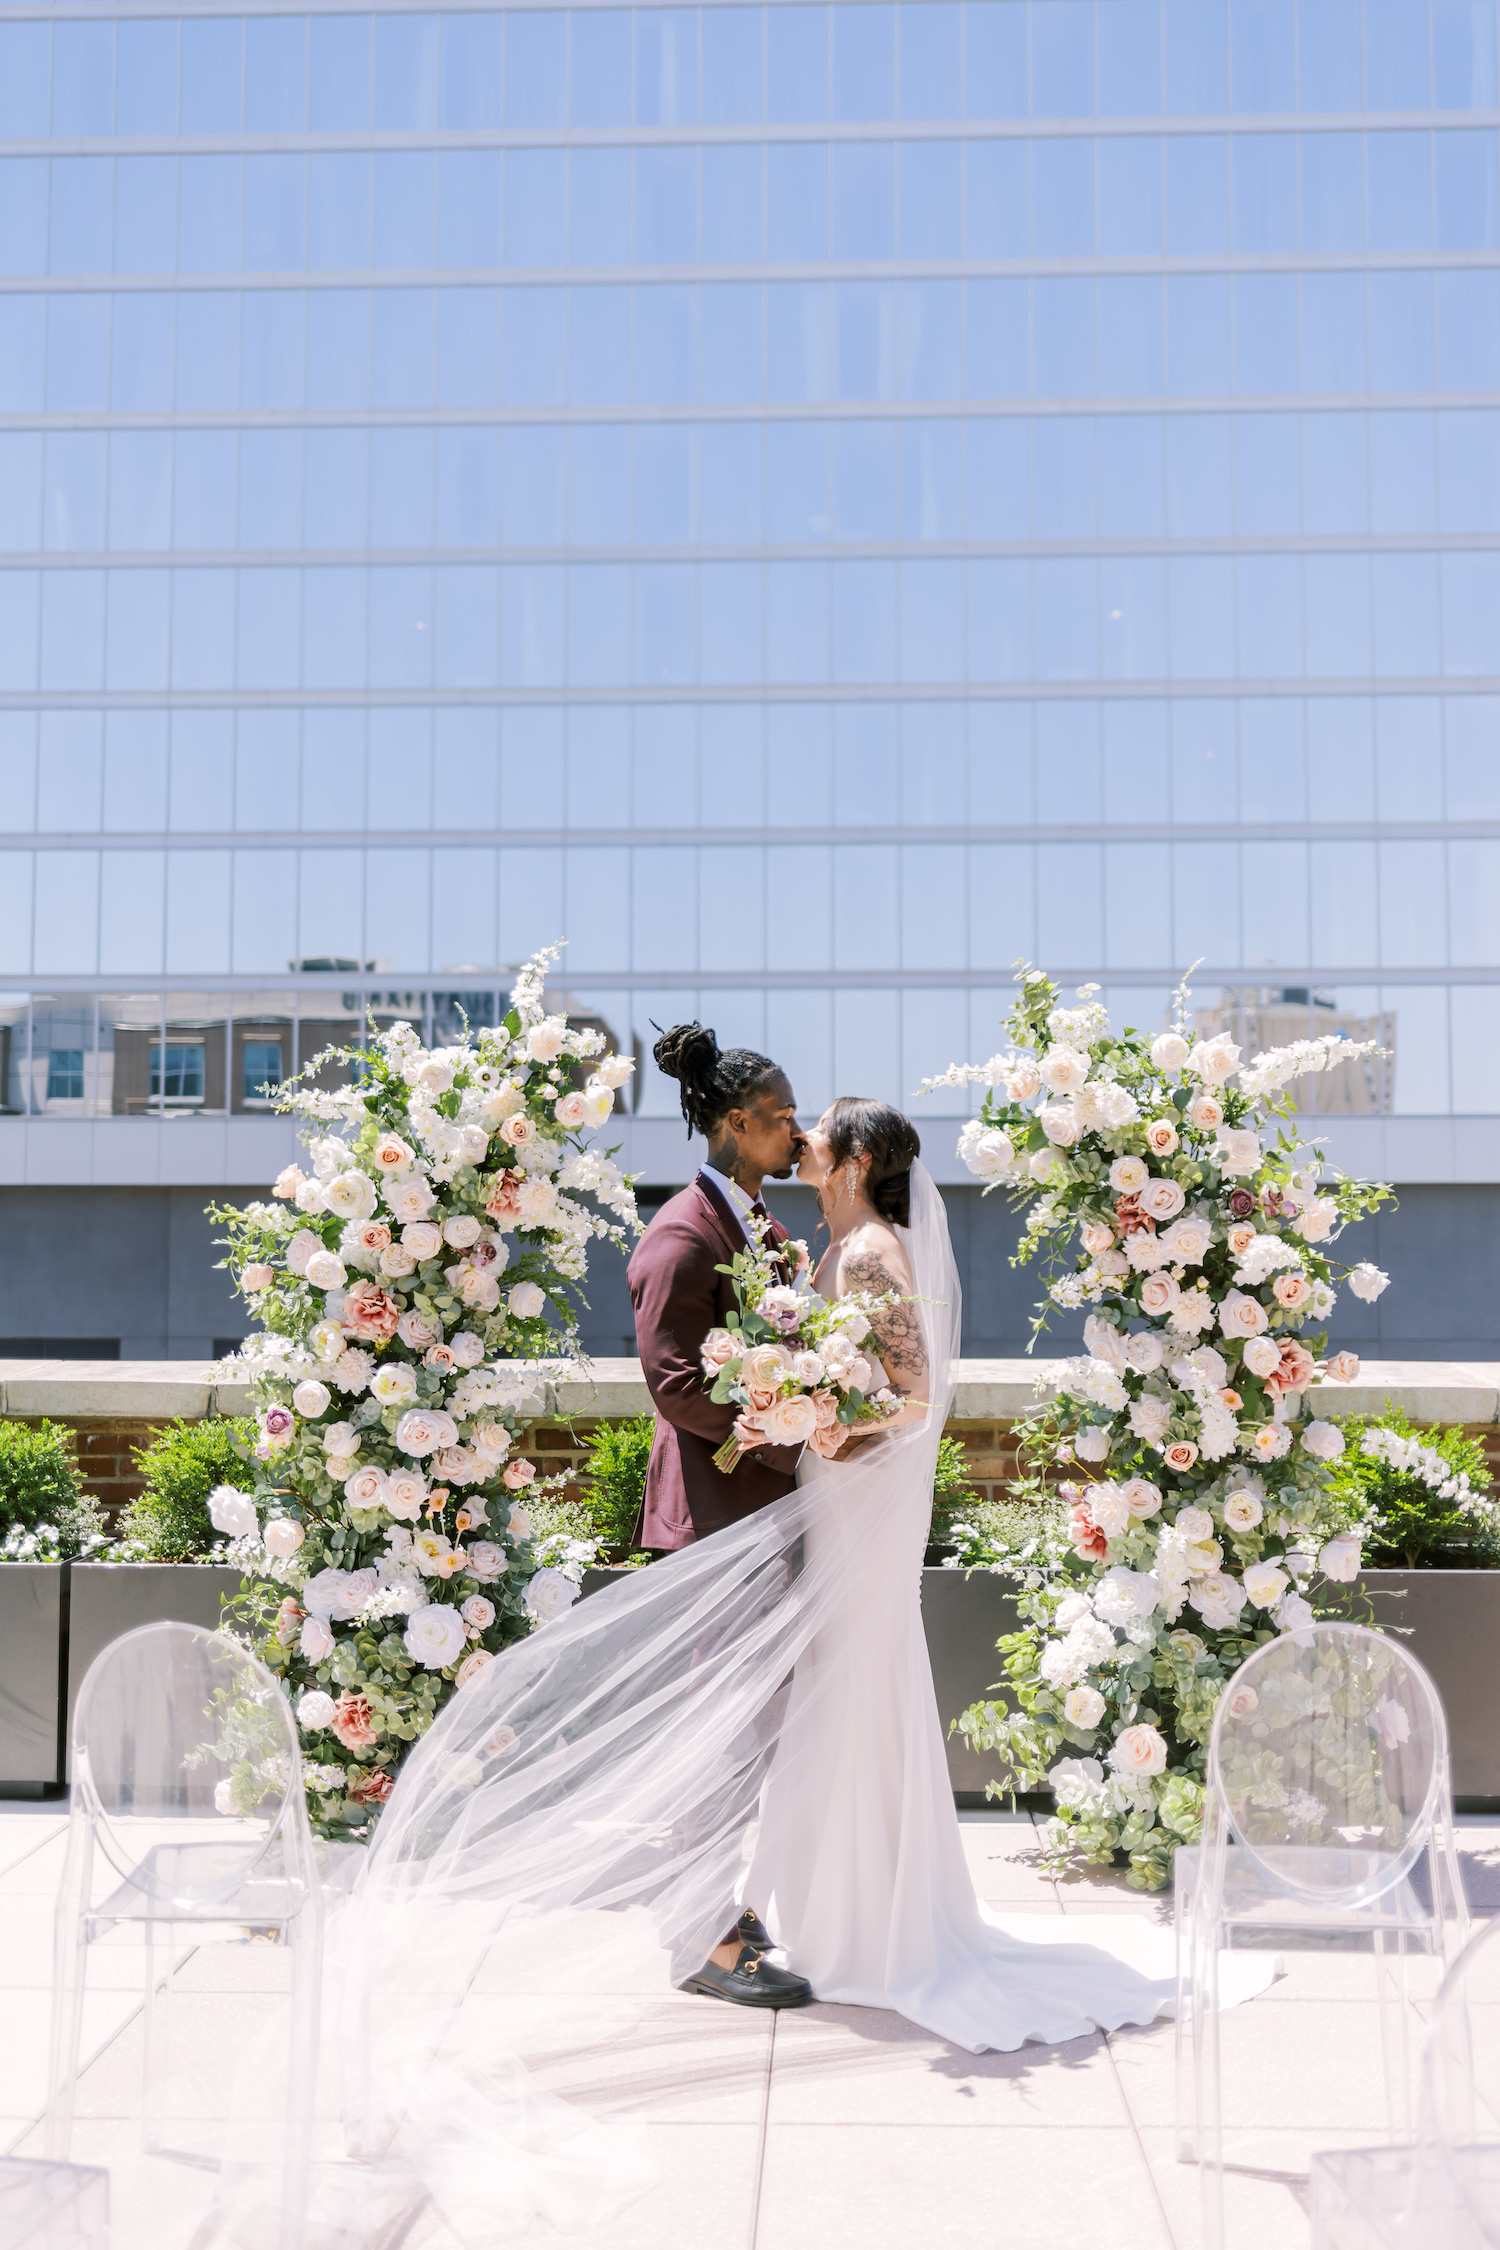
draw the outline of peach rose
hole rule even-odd
[[[1081,1501],[1070,1510],[1068,1521],[1068,1535],[1073,1544],[1075,1553],[1082,1559],[1106,1560],[1109,1540],[1095,1521],[1086,1501]]]
[[[1283,1397],[1290,1392],[1304,1390],[1313,1378],[1316,1364],[1310,1351],[1298,1341],[1287,1339],[1281,1342],[1279,1365],[1264,1379],[1268,1389]]]
[[[524,1147],[536,1139],[537,1128],[531,1119],[522,1112],[503,1120],[500,1130],[501,1137],[512,1147]]]
[[[1226,1233],[1226,1246],[1231,1256],[1237,1261],[1243,1260],[1256,1238],[1258,1229],[1248,1222],[1237,1222],[1229,1227]]]
[[[1144,1214],[1159,1224],[1171,1221],[1183,1210],[1186,1198],[1183,1189],[1176,1181],[1163,1178],[1153,1178],[1139,1192],[1139,1206]]]
[[[356,1753],[372,1748],[378,1739],[378,1733],[372,1724],[372,1708],[367,1698],[346,1690],[338,1696],[329,1725],[339,1741],[347,1749]]]
[[[1286,1271],[1276,1275],[1272,1285],[1273,1294],[1279,1305],[1286,1309],[1297,1310],[1306,1304],[1312,1296],[1312,1286],[1305,1275],[1298,1271]]]
[[[807,1442],[815,1453],[825,1459],[833,1459],[849,1437],[849,1427],[835,1423],[815,1428]]]
[[[1360,1361],[1358,1356],[1346,1350],[1338,1353],[1328,1359],[1324,1370],[1326,1378],[1349,1384],[1357,1379],[1360,1371]]]
[[[395,1133],[387,1133],[380,1138],[372,1152],[372,1158],[378,1174],[391,1177],[408,1169],[415,1161],[414,1151]]]
[[[259,1262],[245,1265],[240,1274],[241,1288],[250,1293],[257,1293],[268,1287],[274,1279],[274,1268],[269,1264]]]
[[[837,1421],[838,1396],[835,1391],[828,1389],[819,1389],[810,1394],[816,1412],[818,1428],[825,1430],[831,1428]]]
[[[1179,1146],[1179,1134],[1174,1121],[1165,1118],[1151,1120],[1146,1129],[1147,1145],[1156,1156],[1163,1157],[1171,1154]]]
[[[1083,1249],[1092,1257],[1096,1258],[1114,1247],[1115,1236],[1113,1228],[1104,1222],[1088,1221],[1080,1229],[1080,1237]]]
[[[505,1170],[493,1176],[484,1208],[487,1216],[503,1225],[514,1225],[519,1217],[519,1195],[526,1178],[521,1172]]]
[[[502,1475],[502,1482],[508,1490],[517,1491],[522,1489],[534,1480],[536,1473],[534,1464],[528,1459],[518,1458],[509,1462]]]
[[[818,1427],[817,1410],[811,1397],[804,1393],[789,1398],[778,1399],[768,1411],[766,1425],[769,1442],[776,1445],[793,1445],[809,1441]]]
[[[355,1282],[346,1296],[342,1324],[346,1333],[371,1340],[386,1341],[395,1335],[400,1316],[400,1308],[396,1301],[373,1280],[365,1278]]]
[[[1190,1122],[1200,1130],[1215,1130],[1222,1124],[1224,1113],[1222,1104],[1213,1096],[1207,1093],[1200,1093],[1190,1102],[1187,1113]]]
[[[461,1690],[470,1687],[479,1679],[483,1672],[494,1660],[493,1652],[477,1648],[462,1660],[455,1675],[455,1685]]]
[[[1141,1284],[1140,1301],[1142,1311],[1152,1318],[1164,1318],[1177,1303],[1180,1293],[1178,1285],[1168,1272],[1158,1271],[1147,1276]]]
[[[1183,1475],[1189,1472],[1198,1459],[1198,1447],[1190,1441],[1174,1441],[1165,1448],[1163,1458],[1166,1466],[1176,1474]]]
[[[706,1373],[715,1373],[739,1354],[742,1348],[737,1338],[728,1329],[716,1328],[709,1331],[701,1349],[702,1363]]]

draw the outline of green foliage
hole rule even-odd
[[[15,1534],[10,1543],[12,1559],[75,1559],[103,1538],[103,1521],[96,1502],[84,1494],[73,1448],[73,1432],[45,1419],[35,1428],[19,1422],[0,1422],[0,1534]]]
[[[258,1433],[249,1418],[174,1421],[146,1445],[134,1450],[134,1462],[145,1478],[145,1489],[120,1520],[120,1539],[132,1561],[175,1563],[206,1559],[223,1540],[209,1520],[208,1495],[223,1483],[249,1493],[256,1489],[255,1465],[250,1453]]]
[[[1346,1449],[1330,1480],[1328,1497],[1348,1524],[1362,1526],[1365,1564],[1375,1568],[1500,1568],[1500,1510],[1487,1498],[1492,1482],[1482,1444],[1459,1429],[1414,1428],[1403,1411],[1389,1407],[1380,1416],[1342,1418]],[[1411,1466],[1402,1466],[1365,1448],[1366,1433],[1383,1431],[1417,1449]],[[1460,1490],[1444,1497],[1439,1463]],[[1420,1474],[1415,1461],[1421,1460],[1429,1474]]]
[[[630,1552],[645,1491],[647,1470],[655,1431],[655,1415],[646,1413],[620,1423],[602,1423],[590,1441],[588,1458],[580,1479],[585,1496],[574,1512],[577,1536],[593,1537],[602,1546],[620,1552]]]

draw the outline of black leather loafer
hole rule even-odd
[[[765,1951],[772,1949],[774,1942],[769,1932],[753,1908],[747,1908],[738,1920],[737,1931],[741,1943]]]
[[[745,1944],[733,1969],[724,1969],[710,1960],[682,1985],[681,1990],[753,2008],[781,2008],[807,2005],[815,1998],[806,1979],[771,1964],[751,1946]]]

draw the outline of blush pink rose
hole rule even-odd
[[[1341,1351],[1328,1359],[1324,1372],[1329,1379],[1345,1383],[1353,1382],[1358,1378],[1361,1363],[1357,1355],[1348,1351]]]
[[[371,1279],[365,1278],[355,1282],[346,1295],[342,1323],[345,1333],[372,1340],[385,1342],[395,1335],[400,1317],[400,1310],[396,1300]]]
[[[1198,1460],[1198,1447],[1190,1441],[1178,1440],[1168,1445],[1164,1451],[1163,1458],[1166,1466],[1179,1475],[1186,1474]]]
[[[1287,1271],[1278,1274],[1272,1284],[1273,1293],[1279,1305],[1287,1309],[1298,1310],[1311,1299],[1312,1287],[1306,1276],[1300,1272]]]
[[[329,1725],[339,1741],[347,1749],[356,1753],[372,1748],[379,1737],[372,1723],[372,1708],[367,1698],[345,1690],[338,1698]]]
[[[1310,1351],[1298,1341],[1287,1339],[1281,1342],[1279,1365],[1264,1379],[1266,1387],[1282,1397],[1291,1392],[1304,1390],[1313,1378],[1316,1363]]]

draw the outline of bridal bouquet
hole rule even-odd
[[[357,1050],[328,1050],[280,1090],[280,1106],[304,1117],[311,1169],[288,1166],[268,1202],[211,1213],[227,1225],[227,1265],[263,1324],[228,1371],[249,1374],[257,1423],[255,1492],[218,1487],[210,1514],[248,1574],[261,1653],[295,1696],[315,1825],[324,1835],[368,1831],[409,1745],[504,1646],[565,1609],[576,1595],[577,1556],[549,1563],[520,1504],[535,1471],[511,1453],[520,1413],[557,1355],[574,1352],[577,1291],[591,1238],[624,1247],[638,1228],[630,1182],[584,1135],[605,1123],[633,1063],[604,1051],[603,1035],[545,1012],[544,984],[555,946],[525,965],[504,1023],[432,1051],[402,1022]],[[347,1066],[348,1081],[329,1092],[315,1082],[330,1064]]]
[[[1045,1326],[1049,1307],[1086,1308],[1085,1354],[1060,1363],[1052,1404],[1021,1428],[1037,1494],[1067,1466],[1068,1540],[1025,1567],[1021,1605],[1028,1627],[1002,1645],[1014,1706],[979,1703],[959,1723],[976,1747],[999,1751],[1023,1785],[1051,1784],[1058,1808],[1049,1836],[1056,1857],[1129,1858],[1131,1884],[1154,1889],[1168,1881],[1173,1850],[1200,1833],[1207,1738],[1223,1684],[1256,1645],[1311,1623],[1316,1582],[1357,1577],[1361,1550],[1328,1486],[1345,1437],[1306,1402],[1315,1377],[1353,1380],[1359,1363],[1349,1352],[1320,1363],[1324,1335],[1304,1332],[1333,1311],[1336,1274],[1363,1300],[1377,1297],[1387,1279],[1373,1264],[1340,1265],[1329,1248],[1345,1225],[1377,1207],[1391,1191],[1333,1175],[1301,1141],[1287,1089],[1293,1079],[1370,1051],[1335,1037],[1300,1042],[1244,1061],[1229,1035],[1195,1036],[1184,985],[1165,1033],[1113,1032],[1091,985],[1066,1009],[1046,976],[1026,969],[1009,1023],[1013,1047],[983,1066],[959,1066],[928,1084],[984,1084],[983,1112],[962,1129],[959,1152],[988,1187],[1007,1186],[1028,1215],[1018,1258],[1047,1253],[1053,1277],[1035,1327]],[[1311,1798],[1303,1810],[1313,1842],[1324,1814]]]
[[[901,1301],[895,1293],[852,1292],[831,1302],[785,1281],[786,1270],[805,1276],[809,1261],[806,1245],[795,1241],[778,1252],[766,1242],[763,1223],[753,1219],[755,1247],[736,1254],[729,1268],[738,1307],[726,1327],[711,1330],[702,1347],[702,1361],[715,1403],[739,1403],[745,1419],[776,1445],[810,1444],[822,1457],[832,1458],[856,1425],[882,1422],[901,1412],[906,1401],[886,1384],[878,1362],[858,1349],[869,1334],[872,1316]],[[744,1455],[733,1433],[713,1458],[722,1472],[730,1473]]]

